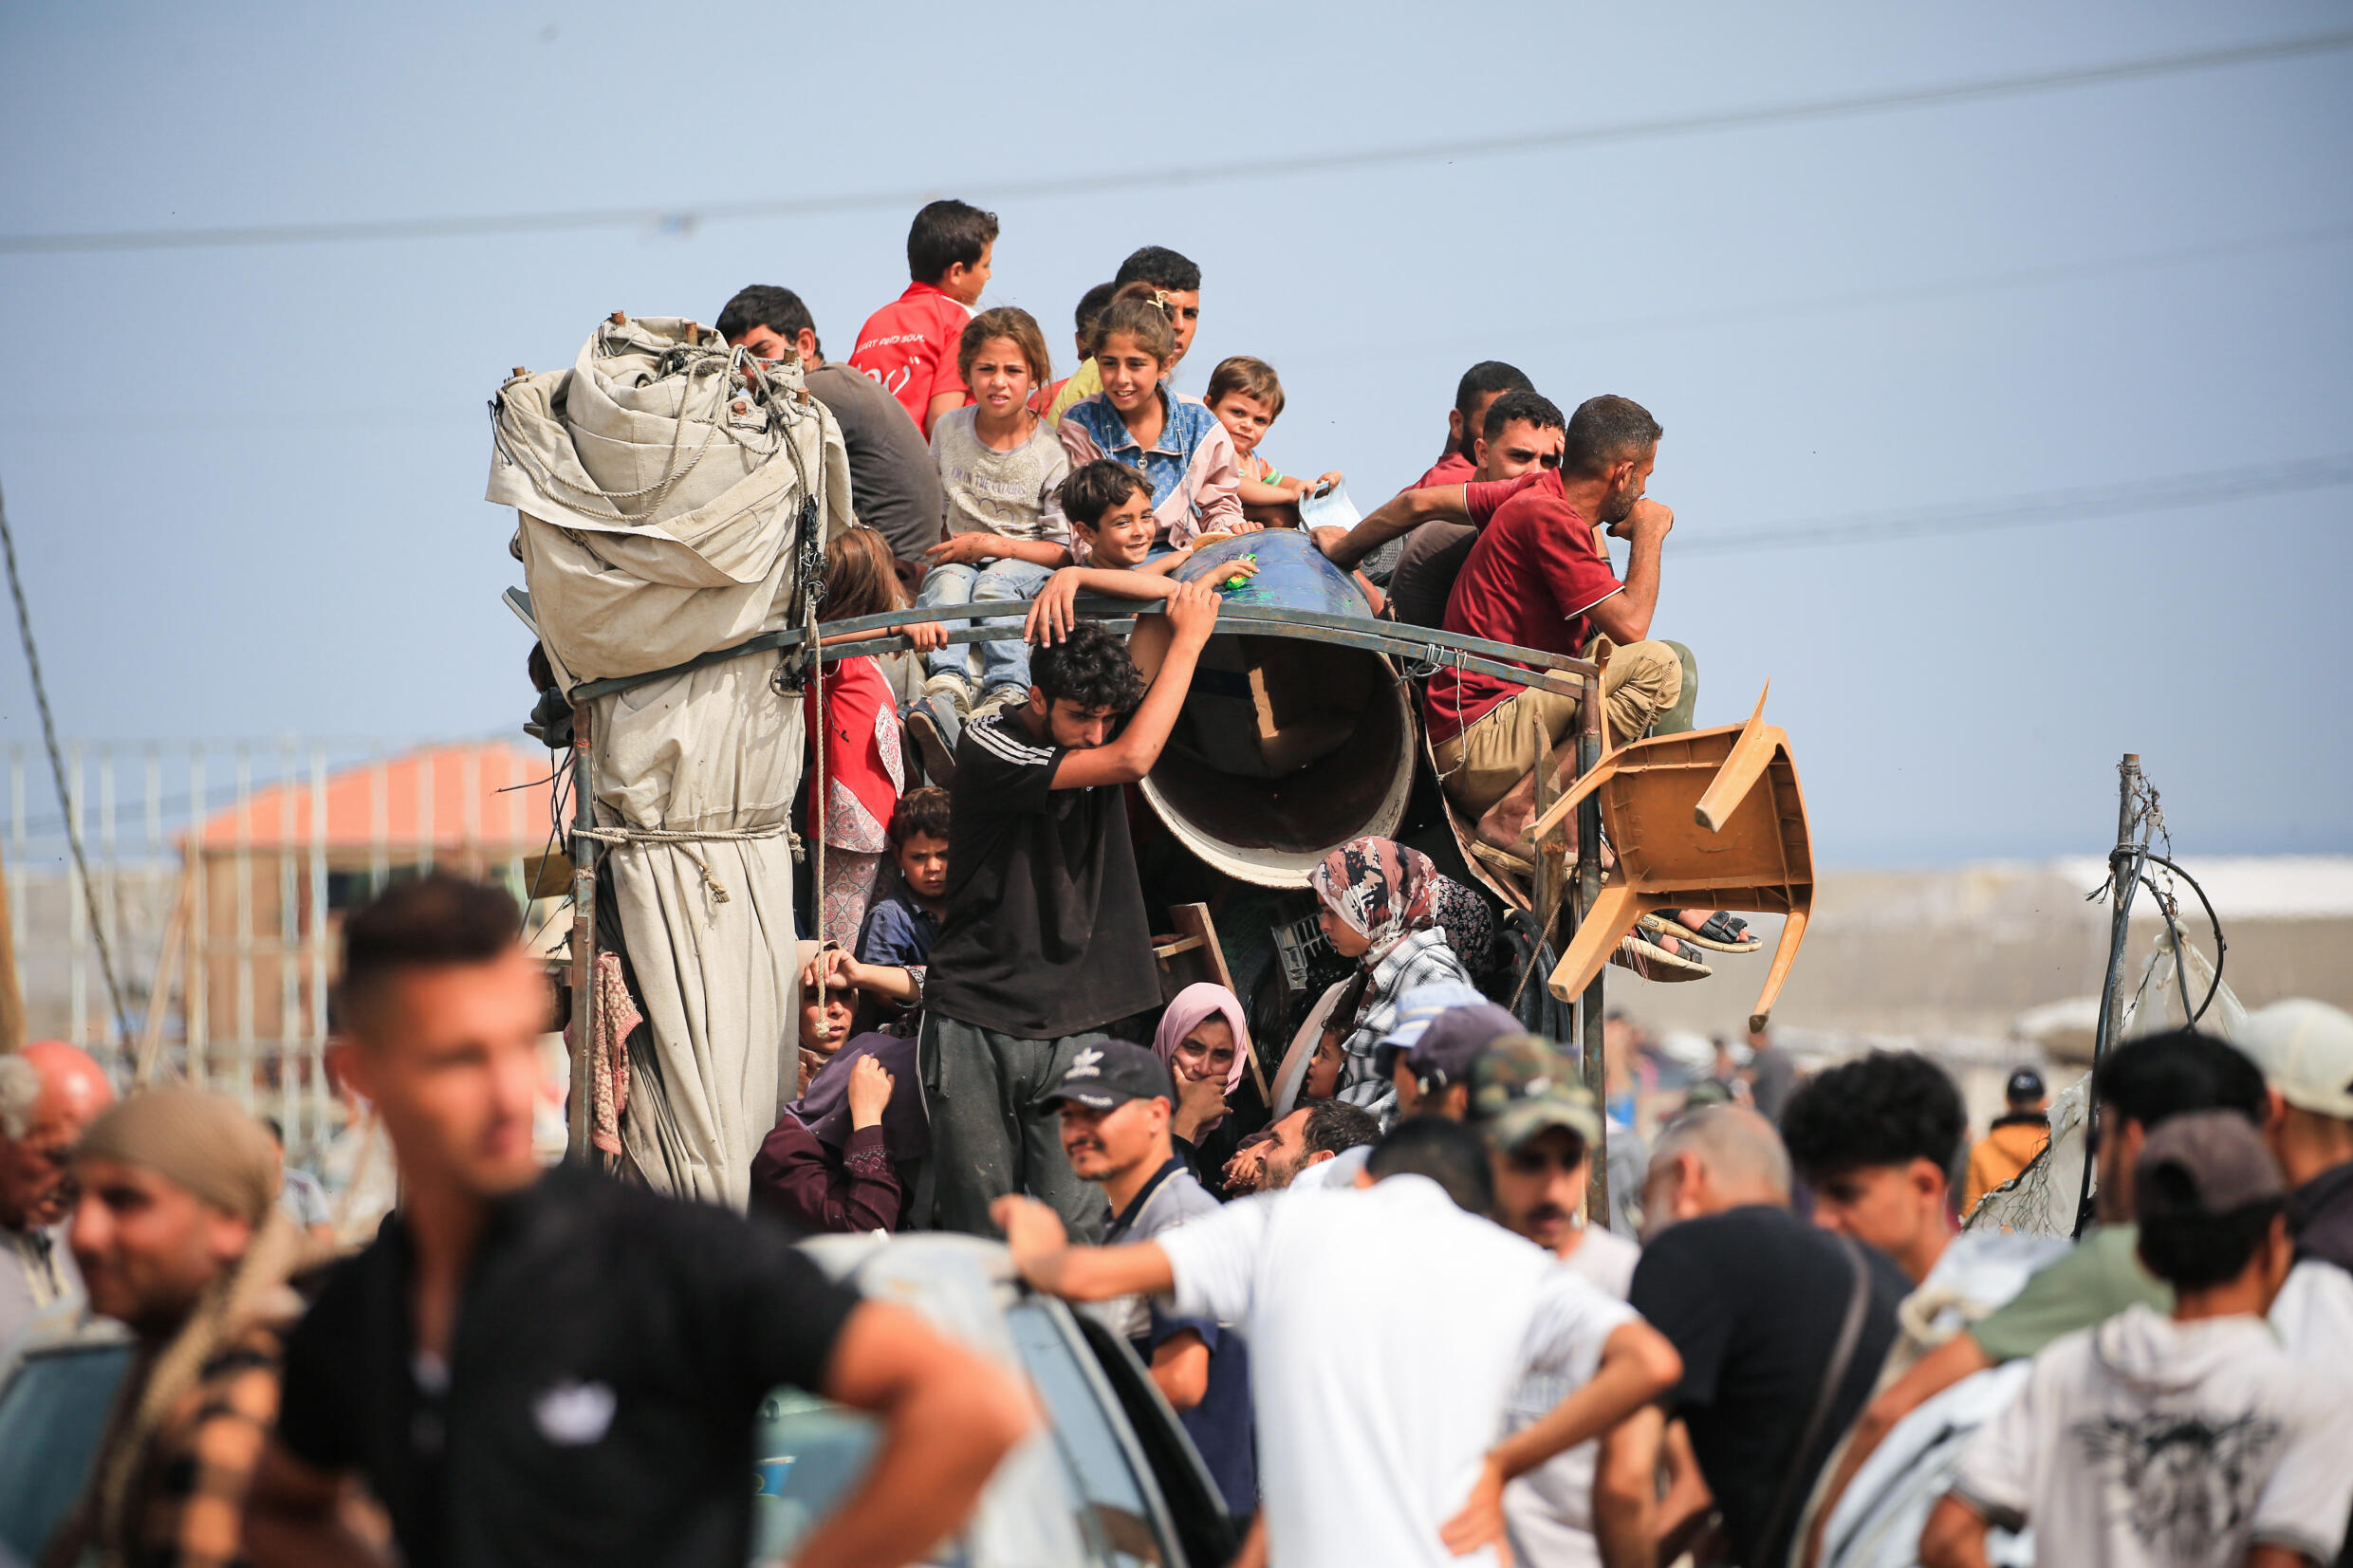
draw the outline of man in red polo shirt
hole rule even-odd
[[[1483,432],[1487,411],[1499,397],[1510,392],[1536,390],[1525,373],[1503,361],[1486,360],[1473,365],[1458,381],[1454,404],[1449,415],[1450,432],[1446,447],[1437,462],[1410,489],[1421,489],[1467,482],[1476,477],[1474,448]]]
[[[1345,534],[1325,529],[1316,542],[1337,560],[1351,560],[1365,535],[1384,537],[1425,521],[1467,522],[1481,530],[1449,596],[1443,626],[1447,631],[1604,663],[1602,692],[1610,745],[1622,744],[1656,727],[1689,729],[1693,682],[1676,644],[1648,639],[1659,587],[1661,544],[1674,521],[1671,509],[1643,496],[1662,430],[1646,411],[1627,398],[1606,395],[1584,402],[1567,422],[1559,468],[1506,479],[1406,491]],[[1537,769],[1550,768],[1557,784],[1573,769],[1578,703],[1574,697],[1468,671],[1441,668],[1425,688],[1424,713],[1437,766],[1449,799],[1473,821],[1473,850],[1489,864],[1526,879],[1531,873],[1527,830],[1535,814]],[[1746,951],[1755,945],[1734,923],[1711,926],[1715,911],[1684,910],[1670,917],[1723,950]],[[1631,544],[1626,578],[1619,581],[1595,536],[1597,524]],[[1662,932],[1661,952],[1678,954],[1680,942]]]
[[[943,199],[926,204],[916,216],[906,243],[912,283],[899,299],[871,315],[862,328],[847,364],[877,381],[899,402],[928,437],[936,417],[972,400],[957,369],[957,343],[991,276],[993,242],[999,232],[997,216],[956,200]]]
[[[1559,464],[1566,419],[1556,406],[1530,388],[1505,392],[1488,404],[1483,426],[1467,445],[1476,465],[1469,473],[1425,480],[1422,487],[1512,479]],[[1391,618],[1418,625],[1442,626],[1453,585],[1466,563],[1479,530],[1470,524],[1431,521],[1409,531],[1390,571],[1387,592]]]
[[[1602,692],[1612,746],[1638,737],[1682,695],[1682,664],[1665,642],[1647,640],[1658,593],[1661,545],[1674,522],[1671,509],[1644,497],[1661,429],[1647,412],[1626,398],[1604,395],[1582,404],[1568,422],[1560,470],[1465,487],[1464,510],[1482,532],[1449,596],[1445,630],[1566,655],[1606,658]],[[1427,683],[1424,712],[1440,774],[1454,803],[1475,821],[1478,841],[1510,857],[1526,857],[1539,766],[1574,765],[1576,699],[1473,672],[1443,669]],[[1631,543],[1626,579],[1618,581],[1593,537],[1595,523]]]

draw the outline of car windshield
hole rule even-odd
[[[0,1394],[0,1559],[35,1559],[65,1507],[78,1496],[132,1351],[128,1342],[112,1342],[43,1352],[28,1356]]]
[[[1027,1301],[1008,1308],[1007,1328],[1050,1417],[1055,1448],[1072,1495],[1084,1500],[1077,1522],[1091,1562],[1109,1568],[1160,1568],[1172,1560],[1152,1522],[1144,1492],[1096,1383],[1043,1302]],[[779,1389],[763,1404],[755,1439],[755,1561],[788,1556],[850,1490],[871,1458],[880,1437],[872,1418],[798,1391]],[[927,1561],[952,1568],[970,1563],[970,1542],[958,1538]]]

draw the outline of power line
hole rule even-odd
[[[2353,29],[2111,64],[1756,107],[1664,117],[1522,135],[1432,141],[1382,148],[1181,166],[1154,172],[1123,171],[963,187],[967,194],[993,201],[1036,199],[1485,158],[1732,130],[1755,129],[1928,106],[1957,104],[2303,57],[2353,48]],[[480,236],[645,227],[681,234],[712,222],[817,216],[908,208],[940,194],[929,187],[782,199],[520,213],[0,236],[0,254],[72,253]]]
[[[1515,342],[1579,341],[1744,323],[1943,299],[2134,273],[2353,240],[2353,223],[2334,223],[2314,228],[2229,239],[2209,244],[1955,278],[1937,282],[1858,288],[1643,316],[1542,321],[1516,326]],[[1349,365],[1414,354],[1438,354],[1494,340],[1492,329],[1414,338],[1384,337],[1371,348],[1344,345],[1286,355],[1286,367]],[[27,430],[98,428],[102,421],[97,415],[82,423],[16,421],[8,428]]]
[[[1924,284],[1852,289],[1641,317],[1601,318],[1528,325],[1520,341],[1535,343],[1628,336],[1839,312],[1851,309],[1944,299],[2126,274],[2353,240],[2353,222],[2270,234],[2246,236],[2197,246],[1977,275]],[[476,430],[480,415],[470,408],[451,413],[420,408],[312,408],[285,412],[214,404],[211,412],[172,420],[175,433],[464,427]],[[1372,349],[1343,346],[1286,357],[1288,367],[1327,368],[1414,354],[1438,354],[1492,339],[1490,331],[1414,339],[1384,338]],[[102,413],[86,415],[30,415],[0,405],[0,434],[65,434],[116,428],[120,419]]]
[[[2353,485],[2353,453],[2102,486],[2047,491],[1983,502],[1951,504],[1889,513],[1864,514],[1702,536],[1675,547],[1677,557],[1887,541],[2165,510]]]
[[[8,525],[4,501],[0,501],[0,551],[5,553],[5,564],[46,745],[60,802],[69,802],[65,772],[27,605],[11,531]],[[116,1023],[117,1039],[126,1049],[132,1037],[123,993],[116,976],[106,931],[80,833],[68,814],[65,830],[74,865],[81,881],[90,929]]]

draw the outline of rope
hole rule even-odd
[[[664,844],[680,848],[696,866],[707,888],[717,902],[731,902],[731,895],[704,858],[691,848],[694,843],[713,841],[745,842],[768,840],[781,837],[789,840],[797,856],[800,842],[787,822],[749,829],[687,831],[631,828],[572,828],[574,837],[620,847],[634,844]]]
[[[8,525],[4,501],[0,501],[0,551],[4,551],[9,580],[48,757],[61,808],[69,802],[65,772],[23,586],[12,534]],[[94,943],[114,1014],[118,1042],[130,1040],[127,1009],[117,975],[81,835],[69,808],[65,811],[65,831],[72,858],[80,878]]]
[[[641,501],[648,511],[695,470],[719,435],[765,460],[782,447],[790,456],[806,495],[807,475],[791,430],[803,414],[766,362],[740,346],[724,351],[681,343],[663,353],[658,365],[658,378],[676,371],[685,375],[665,472],[654,484],[630,491],[610,491],[595,484],[578,485],[545,466],[526,460],[525,450],[508,440],[506,397],[491,400],[494,449],[510,462],[524,470],[546,493],[560,489],[606,504],[612,521],[640,525],[644,518],[622,511],[621,502]],[[778,415],[765,430],[766,445],[740,434],[729,415],[735,397],[723,390],[713,416],[703,420],[691,412],[695,378],[716,372],[724,377],[744,373],[750,397]],[[684,428],[692,422],[707,425],[702,440],[680,466]],[[609,323],[600,333],[600,344],[613,328]]]
[[[805,624],[809,663],[807,704],[814,720],[808,727],[813,747],[813,775],[810,793],[812,822],[811,898],[816,910],[811,923],[821,946],[829,938],[824,929],[825,902],[826,821],[829,816],[830,783],[825,774],[827,715],[824,709],[823,661],[815,655],[819,646],[817,608],[825,589],[821,576],[813,592],[805,592]]]

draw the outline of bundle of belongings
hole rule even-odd
[[[690,661],[805,622],[820,579],[824,541],[851,525],[849,478],[840,426],[804,389],[798,363],[761,361],[692,322],[615,315],[593,332],[569,371],[515,375],[493,400],[494,447],[487,498],[520,514],[514,550],[523,563],[543,650],[559,688],[672,671],[595,698],[588,714],[596,838],[603,846],[600,931],[618,930],[646,1028],[629,1045],[621,1155],[653,1187],[742,1208],[753,1153],[790,1098],[798,990],[789,819],[803,753],[803,707],[784,654],[772,651],[676,670]]]

